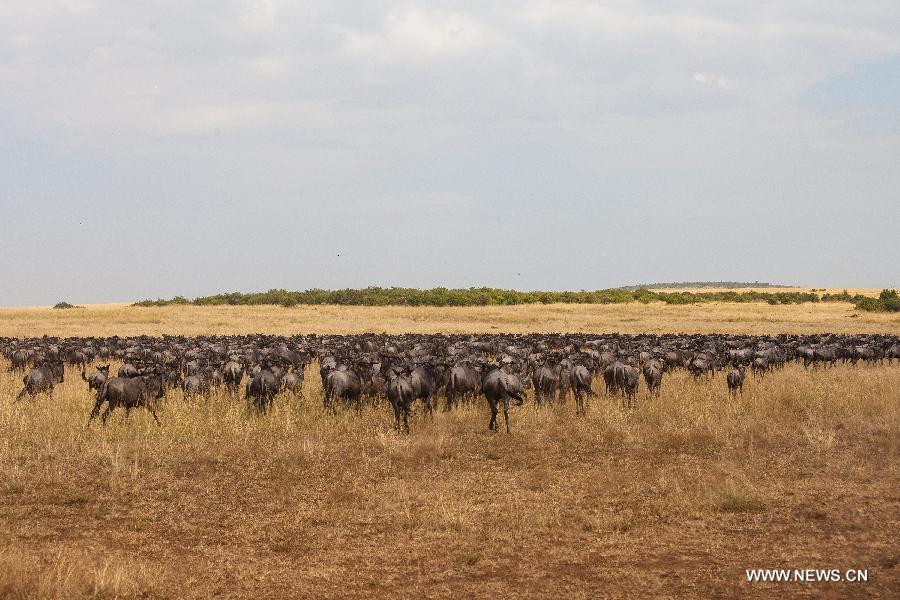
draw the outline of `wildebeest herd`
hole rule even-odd
[[[249,406],[259,413],[267,412],[279,393],[301,394],[307,366],[316,363],[321,381],[325,413],[333,413],[340,407],[360,411],[364,404],[386,399],[392,408],[396,429],[409,432],[409,413],[419,400],[428,415],[437,409],[452,410],[458,403],[484,396],[491,411],[489,429],[498,430],[497,416],[501,408],[508,433],[510,403],[523,404],[527,389],[533,389],[534,405],[564,400],[571,392],[577,415],[585,414],[585,398],[595,396],[593,381],[602,379],[607,394],[621,396],[624,408],[633,409],[642,377],[652,397],[661,393],[665,373],[682,368],[698,379],[724,369],[730,394],[742,393],[746,369],[760,377],[792,360],[808,368],[826,368],[837,363],[882,363],[900,359],[900,337],[889,335],[784,335],[770,336],[711,335],[533,334],[449,335],[435,334],[362,334],[336,336],[305,335],[288,337],[265,335],[229,336],[0,339],[0,350],[9,362],[9,369],[24,372],[23,388],[15,399],[53,392],[54,385],[63,381],[66,366],[76,367],[94,399],[89,422],[106,406],[101,418],[104,423],[113,409],[146,408],[159,424],[156,409],[169,390],[181,389],[186,398],[201,398],[222,387],[234,397],[242,391]],[[112,360],[123,363],[114,376],[109,372]]]

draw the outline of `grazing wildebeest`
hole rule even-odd
[[[156,373],[142,376],[109,378],[98,393],[95,405],[89,416],[89,422],[97,416],[104,402],[109,403],[100,420],[105,424],[110,413],[119,406],[123,406],[126,411],[126,418],[130,413],[131,408],[144,407],[151,413],[158,426],[160,423],[154,405],[156,401],[162,398],[165,393],[165,387],[160,376]]]
[[[592,383],[592,375],[589,369],[583,365],[575,365],[569,372],[569,379],[575,400],[576,406],[576,414],[583,415],[586,413],[584,403],[584,395],[593,396]]]
[[[489,425],[490,430],[496,431],[500,428],[497,423],[498,403],[502,401],[506,430],[509,434],[508,412],[509,408],[509,398],[512,397],[516,402],[516,406],[521,406],[525,400],[521,393],[521,382],[517,375],[506,372],[497,365],[491,365],[482,377],[481,389],[487,400],[491,411],[491,419]]]
[[[658,395],[660,394],[661,382],[664,371],[664,365],[658,360],[654,359],[648,361],[643,364],[642,370],[646,384],[650,393],[653,394],[654,392]]]
[[[742,396],[742,390],[745,374],[745,365],[739,365],[730,369],[727,375],[727,383],[729,391],[733,397],[740,390]]]
[[[278,392],[280,388],[278,379],[274,372],[268,367],[264,367],[253,375],[248,381],[245,388],[245,398],[253,404],[259,413],[267,412],[273,403],[274,397]]]
[[[24,389],[18,393],[14,401],[18,401],[27,394],[34,398],[38,393],[47,392],[52,399],[53,388],[55,383],[62,383],[64,378],[64,368],[62,363],[44,363],[28,372],[23,378]]]

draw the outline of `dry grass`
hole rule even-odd
[[[536,410],[529,405],[512,410],[512,435],[487,432],[488,410],[483,402],[428,420],[416,414],[410,437],[394,434],[387,406],[325,418],[315,372],[309,372],[302,399],[280,395],[272,415],[248,418],[242,403],[219,394],[204,402],[187,402],[174,392],[165,400],[159,428],[144,411],[114,415],[107,427],[85,426],[92,399],[72,370],[52,398],[12,404],[21,382],[0,364],[0,597],[33,598],[484,596],[580,597],[891,596],[899,588],[900,370],[896,365],[807,371],[795,364],[762,380],[747,379],[742,398],[729,399],[722,375],[698,382],[681,373],[665,378],[661,398],[649,400],[643,389],[636,410],[628,415],[604,395],[591,400],[586,418],[575,418],[573,402]],[[109,306],[80,310],[0,309],[0,335],[149,333],[415,331],[898,331],[898,319],[865,314],[851,320],[846,305],[708,305],[684,307],[630,305],[446,309],[303,307],[137,309]],[[869,568],[869,584],[746,584],[744,568]]]
[[[108,427],[84,427],[91,401],[74,371],[50,399],[11,405],[19,379],[3,372],[0,385],[0,596],[61,598],[88,597],[508,596],[701,597],[787,594],[887,595],[900,584],[897,567],[900,400],[900,368],[885,366],[806,371],[795,365],[762,380],[748,380],[743,397],[729,399],[722,376],[698,383],[679,373],[666,379],[661,399],[642,399],[630,415],[604,396],[592,400],[587,418],[575,419],[572,403],[536,410],[530,406],[512,410],[513,434],[489,434],[487,408],[480,403],[428,421],[416,415],[409,438],[392,432],[388,407],[324,418],[313,371],[306,382],[305,399],[279,396],[274,413],[264,418],[247,418],[242,404],[223,395],[192,404],[173,393],[163,408],[161,429],[144,413],[114,415]],[[868,567],[871,580],[865,587],[753,585],[742,582],[745,567]]]
[[[0,336],[38,336],[42,335],[77,336],[99,335],[224,334],[268,333],[275,334],[389,332],[447,333],[546,332],[696,333],[725,332],[747,334],[808,333],[900,333],[900,314],[858,312],[848,303],[829,303],[773,306],[763,303],[711,303],[683,306],[652,303],[647,305],[634,303],[618,305],[530,305],[506,307],[461,307],[457,308],[301,306],[290,308],[273,306],[231,307],[206,307],[180,306],[140,308],[123,305],[88,305],[85,309],[56,310],[49,308],[0,308]]]

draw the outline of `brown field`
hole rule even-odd
[[[761,380],[748,379],[742,398],[728,398],[723,374],[698,382],[680,372],[665,376],[661,398],[649,400],[642,386],[637,408],[628,414],[603,394],[590,401],[587,417],[575,418],[573,402],[537,409],[529,404],[511,411],[512,435],[489,433],[484,401],[428,420],[416,414],[409,437],[394,434],[387,406],[323,417],[317,375],[310,371],[302,399],[279,395],[272,415],[248,417],[242,402],[217,394],[206,402],[188,402],[175,392],[163,402],[160,428],[142,410],[85,428],[92,399],[72,369],[52,397],[12,404],[22,379],[0,364],[0,598],[353,597],[828,597],[895,597],[900,585],[900,451],[900,365],[880,365],[808,370],[794,364]],[[853,312],[852,305],[678,305],[612,305],[455,309],[300,307],[140,309],[107,305],[75,310],[0,309],[0,336],[183,333],[419,331],[823,332],[900,332],[899,317]],[[869,583],[747,584],[745,568],[868,568]]]
[[[900,333],[900,314],[859,312],[849,303],[829,303],[771,306],[765,303],[714,303],[691,305],[677,305],[632,303],[613,305],[574,305],[570,304],[443,308],[423,307],[371,307],[303,306],[288,308],[273,306],[204,307],[182,306],[139,308],[121,304],[91,305],[79,309],[57,310],[47,307],[25,308],[0,308],[0,337],[40,336],[141,335],[181,334],[185,335],[267,333],[287,335],[301,333],[350,333],[373,332],[402,333],[595,332],[648,333],[696,333],[725,332],[747,334],[808,333]]]

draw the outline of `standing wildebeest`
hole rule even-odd
[[[284,376],[282,380],[282,389],[287,390],[296,395],[302,395],[302,388],[304,380],[304,371],[302,367],[300,368],[295,368]]]
[[[244,372],[244,365],[234,360],[231,360],[222,367],[222,375],[226,388],[232,395],[236,393],[243,378]]]
[[[661,382],[664,370],[663,364],[658,360],[653,359],[643,364],[642,370],[648,389],[651,394],[655,393],[659,396],[661,387]]]
[[[491,410],[491,418],[488,429],[495,431],[499,429],[497,422],[498,403],[502,401],[507,434],[510,432],[508,419],[509,401],[510,396],[516,400],[516,405],[521,406],[525,400],[521,394],[522,386],[518,376],[514,374],[507,373],[497,365],[492,365],[484,374],[481,387]]]
[[[280,384],[278,378],[269,365],[265,365],[250,377],[245,387],[245,398],[253,404],[259,413],[267,412],[273,403],[274,397],[280,389]]]
[[[535,405],[538,406],[542,404],[542,398],[545,397],[552,400],[554,394],[560,399],[561,394],[560,377],[561,367],[557,364],[550,366],[546,363],[535,366],[532,377],[535,393]]]
[[[129,377],[115,377],[108,379],[98,393],[95,405],[89,416],[89,422],[97,416],[104,402],[109,403],[101,418],[104,425],[110,413],[119,406],[124,406],[127,418],[131,409],[143,406],[149,411],[158,425],[161,425],[155,410],[154,403],[165,395],[165,388],[162,378],[156,373],[148,375]]]
[[[620,361],[616,360],[604,367],[603,374],[607,394],[612,395],[618,391],[619,385],[617,374],[624,365]]]
[[[638,390],[640,377],[639,371],[634,367],[630,365],[623,365],[616,373],[617,384],[623,393],[623,406],[627,406],[627,408],[634,408],[636,395]]]
[[[727,383],[730,394],[734,397],[740,389],[741,394],[745,375],[745,365],[739,365],[736,367],[732,367],[727,374]]]
[[[404,432],[409,433],[408,419],[412,403],[417,398],[411,379],[409,369],[401,366],[389,366],[384,362],[383,371],[388,380],[387,395],[393,409],[397,432],[401,431],[400,419],[402,414]]]
[[[412,385],[415,395],[415,399],[423,399],[425,413],[433,416],[433,411],[432,398],[436,393],[438,388],[437,381],[437,375],[433,366],[427,363],[415,368],[410,374],[410,384]]]
[[[766,358],[762,357],[755,357],[751,364],[752,373],[756,377],[762,378],[768,370],[769,366],[769,362]]]
[[[462,396],[479,394],[480,390],[480,378],[477,372],[471,365],[464,363],[459,363],[451,368],[445,389],[446,403],[446,411],[451,410],[458,397]]]
[[[589,369],[583,365],[575,365],[569,372],[569,378],[576,405],[576,414],[582,415],[586,414],[584,403],[583,395],[594,396],[591,384],[592,382],[592,375]]]
[[[62,363],[44,363],[28,372],[23,378],[24,388],[16,397],[14,401],[19,401],[24,395],[28,394],[33,398],[39,393],[47,391],[52,399],[53,388],[55,383],[62,383],[64,378],[64,368]]]
[[[342,398],[347,402],[356,406],[358,412],[362,410],[360,399],[363,387],[361,377],[357,374],[355,370],[340,365],[337,369],[330,371],[325,378],[324,403],[325,409],[333,414],[336,412],[335,405],[335,398]]]

